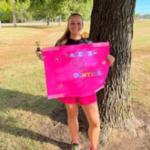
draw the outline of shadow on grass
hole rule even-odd
[[[15,28],[13,29],[18,28],[25,28],[38,29],[45,29],[52,28],[56,28],[59,26],[55,25],[49,25],[48,27],[45,23],[45,26],[38,25],[40,26],[36,25],[17,25],[17,27],[15,27],[11,25],[5,25],[1,27],[3,28]]]
[[[14,91],[0,88],[0,110],[3,111],[8,110],[13,108],[14,109],[19,109],[32,112],[32,113],[36,113],[44,116],[44,115],[48,116],[53,120],[55,120],[61,122],[65,124],[68,122],[64,121],[66,119],[67,121],[67,116],[65,107],[63,103],[62,103],[58,100],[57,99],[47,100],[47,97],[42,96],[38,95],[37,96],[25,93],[22,93],[18,91]],[[57,110],[61,111],[62,114],[63,112],[64,117],[60,118],[59,117],[55,117]]]
[[[5,129],[2,130],[2,132],[8,133],[16,136],[21,137],[19,136],[26,138],[30,138],[32,140],[36,141],[49,143],[57,146],[61,148],[61,149],[70,150],[70,144],[60,141],[55,140],[40,134],[35,132],[31,131],[30,130],[17,127],[13,127],[11,126],[5,125]],[[0,131],[2,128],[1,126],[1,128]]]
[[[47,97],[41,96],[36,96],[29,94],[23,93],[16,91],[9,90],[3,89],[0,88],[0,111],[3,112],[4,112],[11,109],[15,109],[29,111],[33,113],[36,113],[44,116],[45,115],[50,117],[56,124],[59,122],[64,123],[62,124],[67,124],[67,120],[66,111],[64,105],[56,99],[54,100],[47,100]],[[11,134],[16,136],[20,136],[34,140],[44,142],[48,142],[52,144],[56,145],[62,149],[68,150],[69,148],[70,150],[70,144],[65,143],[61,141],[57,141],[43,135],[27,129],[16,127],[15,127],[12,125],[7,125],[6,120],[5,121],[2,117],[0,120],[0,131],[3,132]],[[62,115],[56,116],[59,113]]]

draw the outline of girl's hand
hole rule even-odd
[[[115,62],[115,59],[112,55],[108,54],[107,57],[108,60],[111,67],[112,67],[114,62]]]
[[[36,54],[41,61],[44,61],[44,57],[42,53],[40,52],[35,51]]]

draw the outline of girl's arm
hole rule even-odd
[[[40,52],[35,51],[36,54],[41,61],[44,61],[44,55]]]
[[[35,51],[36,54],[41,61],[44,61],[44,56],[41,51],[39,52]],[[55,45],[55,46],[59,46],[57,44],[58,40]]]

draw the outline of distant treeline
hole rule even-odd
[[[46,21],[49,26],[50,21],[51,22],[56,21],[66,21],[68,17],[71,13],[79,13],[83,16],[84,20],[90,20],[91,13],[93,5],[93,0],[54,0],[28,0],[14,0],[12,5],[12,0],[0,0],[0,21],[3,22],[13,22],[13,11],[17,22],[23,22],[37,20],[42,20]],[[14,7],[11,7],[15,5],[15,9],[12,8]]]
[[[135,19],[150,19],[150,14],[140,15],[142,14],[135,14]]]

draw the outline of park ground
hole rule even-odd
[[[57,39],[63,34],[66,27],[66,23],[62,23],[60,27],[55,23],[54,23],[47,27],[45,23],[31,24],[18,24],[18,28],[14,28],[12,24],[2,24],[2,28],[0,30],[0,150],[69,150],[71,139],[67,125],[67,118],[64,106],[57,100],[48,101],[46,95],[44,72],[43,63],[39,60],[35,54],[36,44],[35,46],[35,41],[41,41],[41,47],[52,46],[56,43]],[[134,35],[132,47],[131,82],[131,100],[134,114],[139,120],[145,122],[146,125],[150,125],[150,21],[139,20],[134,22]],[[145,126],[141,127],[135,126],[138,134],[137,138],[133,138],[131,134],[127,131],[119,131],[114,129],[109,139],[110,144],[107,150],[150,150],[150,135],[146,130]],[[82,150],[88,150],[89,143],[87,135],[84,131],[80,131],[80,139]],[[85,21],[83,32],[89,32],[90,23]]]

